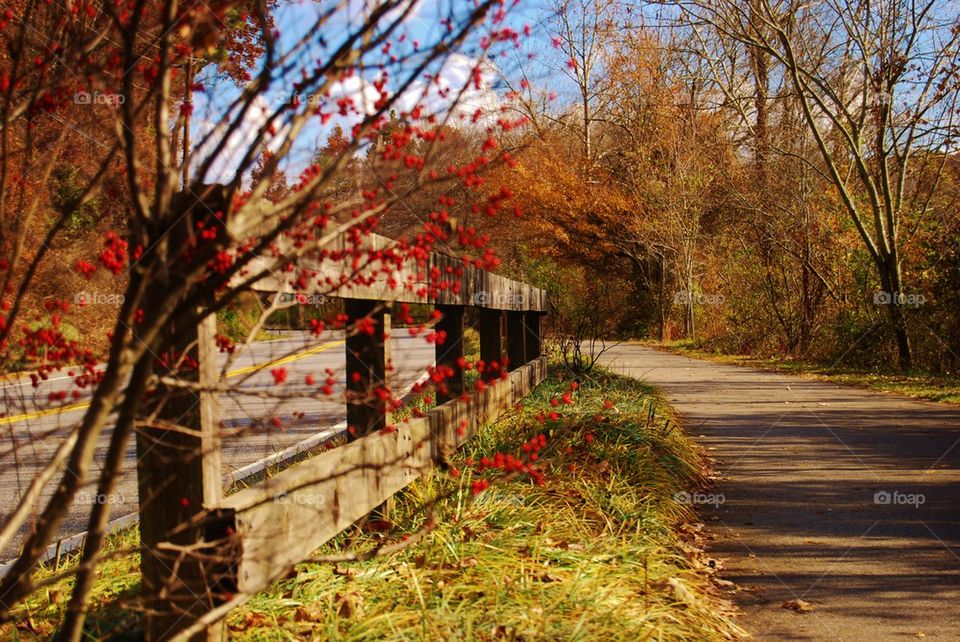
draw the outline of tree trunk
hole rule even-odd
[[[659,320],[659,337],[661,341],[667,340],[666,334],[667,320],[666,283],[666,264],[662,255],[657,256],[659,275],[659,290],[657,295]]]
[[[687,296],[685,322],[685,327],[686,337],[691,340],[695,340],[695,305],[693,283],[693,269],[692,250],[688,248],[684,260],[685,276]]]
[[[805,215],[804,220],[804,241],[801,270],[802,296],[802,304],[799,334],[799,349],[803,354],[808,350],[811,339],[814,314],[814,305],[811,281],[811,270],[810,266],[811,256],[811,244],[809,238],[808,221]]]
[[[887,305],[890,324],[893,331],[897,346],[899,370],[905,372],[912,368],[912,352],[904,307],[906,303],[905,296],[902,290],[902,283],[899,264],[896,254],[890,253],[880,257],[878,265],[881,276],[881,283],[888,297]]]

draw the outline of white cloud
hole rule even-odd
[[[486,113],[499,111],[501,99],[494,89],[496,74],[493,64],[455,52],[447,58],[433,82],[417,78],[395,101],[395,111],[408,113],[418,105],[422,108],[423,116],[435,115],[440,119],[450,113],[455,116],[462,114],[470,116],[479,108]],[[345,98],[351,101],[357,112],[352,111],[339,124],[346,129],[362,119],[376,111],[376,102],[381,96],[372,83],[355,76],[335,84],[331,90],[327,109],[336,111],[338,99]],[[455,125],[460,119],[454,118],[450,122]],[[479,76],[475,75],[474,70],[479,68]]]
[[[474,113],[479,109],[488,117],[497,118],[502,102],[494,87],[497,75],[495,67],[490,63],[458,53],[448,55],[434,81],[419,77],[396,99],[393,109],[399,113],[409,113],[418,105],[422,108],[421,117],[435,115],[440,121],[450,114],[449,124],[455,127],[469,124]],[[322,98],[322,110],[332,116],[324,126],[313,118],[300,134],[291,151],[288,170],[295,174],[309,163],[318,145],[323,145],[330,132],[338,124],[346,133],[366,116],[375,113],[380,94],[370,79],[353,76],[333,84],[327,97]],[[208,182],[232,182],[246,151],[257,141],[257,133],[273,112],[291,99],[290,94],[277,89],[256,97],[241,124],[230,136],[223,150],[214,161],[204,180]],[[234,87],[225,91],[210,87],[206,93],[194,95],[195,115],[192,137],[196,144],[212,132],[210,140],[193,150],[193,165],[196,169],[214,149],[223,136],[232,118],[225,113],[238,92]],[[282,143],[286,130],[282,128],[270,138],[268,149],[275,152]]]
[[[226,183],[233,180],[246,153],[257,140],[257,134],[267,121],[270,115],[279,106],[267,95],[258,95],[254,100],[239,126],[232,132],[223,148],[211,165],[204,182]],[[213,153],[225,134],[233,119],[216,113],[216,108],[208,101],[202,101],[205,112],[195,125],[193,135],[195,141],[201,141],[209,134],[213,134],[201,145],[193,150],[192,164],[195,170],[206,161],[209,154]],[[276,151],[282,143],[284,130],[282,129],[268,139],[267,148],[271,151]]]

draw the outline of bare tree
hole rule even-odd
[[[555,18],[554,44],[566,57],[561,70],[573,82],[577,93],[577,107],[563,121],[571,124],[580,141],[583,161],[588,176],[599,152],[595,139],[594,124],[600,121],[609,103],[610,95],[608,90],[612,81],[605,64],[616,37],[619,3],[614,0],[563,0],[554,4]]]
[[[745,126],[757,127],[756,140],[765,140],[762,92],[750,93],[745,75],[752,72],[762,90],[763,79],[781,75],[798,100],[803,117],[823,161],[812,166],[832,184],[873,263],[883,292],[877,294],[877,302],[887,304],[889,322],[896,338],[900,369],[909,369],[913,365],[901,265],[903,245],[909,238],[909,230],[900,229],[905,211],[921,219],[939,180],[915,180],[920,174],[940,174],[947,150],[952,151],[956,135],[955,117],[960,86],[957,75],[959,32],[957,16],[947,2],[933,1],[918,4],[904,0],[888,0],[880,3],[832,2],[817,4],[760,0],[747,5],[729,0],[683,2],[684,17],[699,39],[702,54],[710,61],[716,81],[744,118]]]

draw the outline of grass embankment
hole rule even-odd
[[[451,462],[460,474],[434,473],[398,494],[393,512],[394,529],[386,534],[351,529],[317,552],[320,556],[369,551],[376,544],[419,533],[427,520],[424,507],[433,504],[435,526],[402,551],[357,562],[304,562],[287,577],[234,611],[227,620],[230,638],[238,640],[720,640],[738,636],[727,606],[712,581],[713,567],[701,552],[703,536],[691,510],[673,499],[676,493],[701,486],[705,482],[702,456],[650,390],[634,380],[599,372],[572,394],[572,404],[561,401],[569,385],[553,376],[525,400],[523,407],[482,432]],[[118,608],[139,586],[135,555],[111,561],[96,588],[90,627],[91,640],[125,630],[136,636],[136,615]],[[10,633],[22,640],[46,636],[59,620],[70,586],[66,580],[31,601],[29,626]],[[501,453],[529,459],[522,446],[543,433],[535,467],[542,476],[542,486],[525,473],[506,478],[500,469],[477,470],[481,458]],[[491,483],[484,491],[473,492],[483,478]]]
[[[837,365],[782,358],[728,354],[707,350],[688,341],[683,340],[671,342],[650,344],[688,356],[711,361],[803,376],[819,380],[945,403],[960,404],[960,378],[922,373],[885,373]]]
[[[452,462],[462,470],[458,478],[436,473],[399,494],[393,518],[408,535],[418,531],[426,519],[421,508],[441,496],[435,507],[436,526],[416,543],[396,554],[353,563],[300,563],[290,578],[259,594],[227,619],[231,634],[237,640],[323,639],[354,640],[465,640],[713,640],[729,638],[737,633],[711,581],[712,566],[699,556],[700,534],[689,509],[673,500],[674,494],[703,483],[703,463],[697,451],[647,389],[633,380],[602,374],[573,394],[573,405],[551,406],[567,389],[562,381],[552,377],[525,401],[524,408],[484,431]],[[543,432],[547,445],[538,452],[544,484],[536,486],[526,474],[498,482],[499,473],[477,472],[465,464],[499,452],[521,457],[524,443]],[[350,546],[361,551],[374,546],[379,535],[351,533],[324,548],[320,555],[334,555]],[[556,411],[563,415],[555,421],[539,422],[536,416]],[[489,488],[475,495],[472,487],[482,478],[491,481]]]

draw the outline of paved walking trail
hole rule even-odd
[[[817,640],[874,642],[911,639],[960,640],[960,408],[751,369],[696,360],[637,345],[619,345],[604,356],[604,364],[658,386],[680,414],[688,431],[708,450],[722,479],[711,492],[724,495],[719,507],[703,505],[697,509],[715,538],[708,552],[724,562],[723,577],[739,585],[735,600],[744,613],[739,623],[759,640]],[[805,614],[782,608],[783,603],[798,598],[814,606]]]

